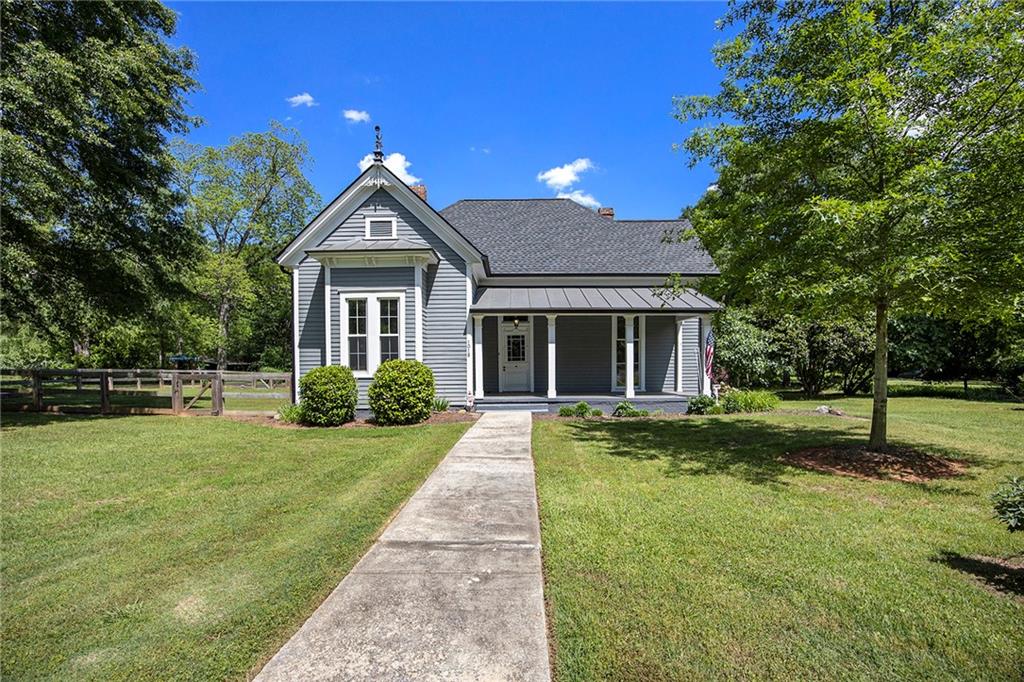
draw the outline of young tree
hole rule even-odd
[[[165,289],[181,263],[194,253],[195,237],[180,221],[180,197],[170,190],[173,165],[167,146],[167,135],[186,132],[193,120],[185,113],[185,95],[195,88],[193,56],[186,48],[172,48],[165,39],[174,33],[176,13],[156,2],[5,2],[0,30],[0,99],[3,103],[0,148],[2,198],[0,202],[0,268],[4,314],[18,322],[27,322],[52,340],[72,340],[82,354],[88,354],[89,337],[103,326],[92,322],[145,311],[150,301],[149,294]]]
[[[254,302],[254,275],[261,272],[268,258],[305,224],[320,198],[303,174],[309,162],[308,148],[296,132],[272,120],[269,132],[249,133],[233,139],[226,147],[201,149],[187,144],[179,147],[178,162],[179,183],[187,199],[186,222],[205,236],[210,251],[194,274],[193,290],[209,304],[218,323],[217,366],[225,369],[233,327],[237,327],[238,315]]]
[[[752,0],[732,3],[721,25],[739,30],[735,38],[715,47],[715,60],[725,73],[718,94],[676,99],[680,121],[711,119],[684,141],[692,165],[707,159],[720,177],[689,214],[695,230],[712,253],[723,273],[716,294],[741,294],[779,310],[837,311],[856,317],[874,313],[873,406],[870,445],[886,446],[888,319],[896,311],[958,310],[960,315],[1009,315],[1020,305],[1024,288],[1024,223],[1021,210],[1024,148],[1024,13],[1018,1],[978,0],[915,2],[794,0],[783,2]]]

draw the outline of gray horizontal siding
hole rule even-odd
[[[645,322],[646,332],[645,345],[645,387],[647,391],[675,391],[675,346],[676,322],[674,317],[664,316],[647,316]]]
[[[366,215],[395,216],[397,220],[397,238],[426,242],[438,253],[440,264],[429,268],[424,277],[423,344],[423,360],[434,372],[438,395],[447,399],[454,405],[463,405],[467,396],[465,335],[467,330],[466,263],[449,246],[388,192],[380,188],[316,246],[329,246],[365,236],[365,219]],[[322,267],[317,261],[307,258],[300,267],[299,308],[299,375],[303,375],[313,367],[324,364],[325,335]],[[414,276],[412,267],[388,268],[333,268],[332,285],[335,289],[345,286],[406,290],[406,357],[415,358],[415,301]],[[340,299],[336,294],[332,303],[332,360],[340,363]],[[360,380],[362,399],[368,380]]]
[[[699,395],[699,381],[702,364],[699,342],[700,334],[700,318],[691,318],[683,321],[682,328],[682,346],[683,352],[682,359],[682,393],[689,396]]]
[[[298,306],[299,306],[298,373],[300,378],[313,368],[324,364],[325,340],[323,290],[323,269],[317,261],[307,257],[298,265],[299,279]]]
[[[556,392],[564,393],[609,392],[611,383],[611,316],[559,316],[556,320]]]

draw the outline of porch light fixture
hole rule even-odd
[[[518,316],[513,319],[513,326],[515,330],[518,330],[520,321],[519,320]]]

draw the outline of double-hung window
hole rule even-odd
[[[356,376],[371,376],[381,363],[388,360],[405,358],[404,292],[342,292],[342,310],[347,312],[341,319],[342,356]]]

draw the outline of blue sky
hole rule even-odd
[[[688,168],[684,156],[671,147],[685,138],[688,129],[672,118],[672,96],[714,92],[720,76],[712,64],[710,48],[724,37],[713,25],[726,8],[721,3],[635,4],[487,4],[171,3],[181,19],[173,43],[187,45],[196,53],[201,91],[191,96],[192,112],[206,121],[189,138],[201,144],[220,145],[241,132],[265,130],[271,118],[296,127],[309,144],[314,163],[308,175],[326,202],[359,174],[358,161],[373,148],[373,124],[382,125],[385,153],[404,155],[390,160],[428,186],[430,203],[439,209],[461,198],[548,197],[571,193],[614,207],[619,218],[674,217],[714,180],[708,167]],[[368,113],[369,121],[345,119],[344,111]]]

